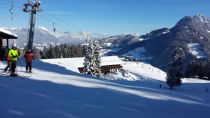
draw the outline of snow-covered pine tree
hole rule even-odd
[[[183,76],[182,67],[184,62],[185,56],[185,54],[182,48],[175,48],[172,52],[170,56],[171,56],[171,60],[172,60],[169,64],[169,70],[167,74],[167,80],[166,82],[170,87],[171,90],[174,86],[180,86],[182,82],[181,81],[181,77]]]
[[[94,49],[94,56],[95,66],[94,71],[95,69],[95,74],[96,76],[100,76],[101,74],[101,61],[100,48],[98,41],[94,41],[93,43]]]
[[[41,59],[40,50],[34,47],[33,50],[33,52],[34,58],[39,59]]]
[[[86,52],[84,62],[84,72],[87,74],[92,76],[95,75],[95,69],[94,71],[95,66],[94,55],[94,50],[93,41],[91,40],[90,39],[86,48]]]

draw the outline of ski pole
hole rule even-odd
[[[21,69],[21,73],[23,71],[22,68],[21,60],[19,58],[18,61],[18,65],[19,65]]]
[[[34,65],[34,60],[32,60],[32,67],[34,74],[35,72],[35,66],[34,68],[35,63]]]
[[[23,71],[22,67],[22,63],[20,59],[19,62],[20,60],[21,71]]]

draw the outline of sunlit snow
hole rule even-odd
[[[78,73],[72,69],[73,64],[66,64],[69,63],[73,63],[71,59],[54,59],[54,64],[49,60],[35,60],[33,63],[33,74],[30,75],[24,72],[24,61],[18,61],[18,66],[17,71],[20,77],[11,78],[5,73],[0,74],[0,117],[5,118],[19,117],[24,118],[44,118],[104,118],[137,118],[141,117],[146,118],[152,118],[156,117],[165,118],[180,118],[185,117],[196,118],[201,117],[203,118],[208,117],[210,110],[210,94],[204,90],[210,86],[210,81],[191,79],[183,79],[183,85],[170,91],[169,88],[165,83],[166,73],[159,69],[147,64],[140,62],[122,62],[123,69],[118,73],[111,73],[100,78],[93,77]],[[0,67],[2,70],[6,65],[7,63],[1,62]],[[159,85],[163,85],[160,89]],[[74,62],[76,65],[77,61]]]

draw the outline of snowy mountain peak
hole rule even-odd
[[[37,29],[47,31],[49,32],[50,31],[46,28],[41,26],[35,28]]]
[[[138,37],[140,36],[140,34],[133,32],[129,33],[125,33],[124,35],[130,35]]]
[[[197,15],[193,16],[193,19],[200,21],[202,23],[208,24],[207,23],[209,24],[210,23],[210,19],[206,16],[202,14],[195,14]]]
[[[179,21],[176,25],[177,26],[184,26],[192,24],[197,25],[199,24],[201,26],[210,26],[210,21],[209,17],[206,16],[202,14],[197,14],[193,16],[186,16]]]

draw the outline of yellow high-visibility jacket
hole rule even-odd
[[[8,54],[8,56],[9,56],[11,61],[17,61],[17,59],[19,55],[18,56],[18,51],[14,49],[11,49]]]

